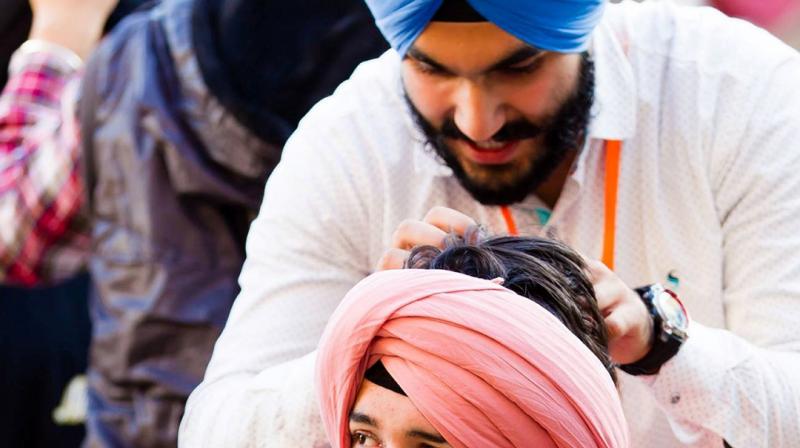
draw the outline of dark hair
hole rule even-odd
[[[405,264],[406,268],[447,270],[489,280],[500,277],[504,279],[504,287],[539,304],[558,318],[604,365],[616,383],[616,376],[613,364],[608,353],[608,336],[602,315],[598,307],[593,287],[587,276],[585,263],[580,255],[563,243],[551,239],[508,236],[485,238],[478,228],[467,230],[465,237],[451,235],[446,241],[443,249],[431,246],[423,246],[413,249]]]

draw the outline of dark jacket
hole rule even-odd
[[[245,257],[244,244],[249,224],[258,210],[267,177],[279,160],[281,146],[299,119],[269,99],[280,95],[295,98],[293,105],[309,105],[331,92],[336,84],[347,78],[358,62],[383,52],[384,44],[362,2],[349,0],[350,8],[335,12],[340,18],[329,23],[315,35],[285,35],[284,40],[303,39],[305,52],[271,62],[277,72],[288,64],[285,77],[270,76],[250,87],[240,79],[247,67],[230,74],[230,56],[217,33],[232,25],[208,22],[210,6],[219,7],[217,0],[202,1],[174,0],[132,16],[122,23],[94,55],[84,78],[81,111],[87,193],[94,246],[89,268],[98,293],[92,303],[94,331],[91,355],[89,444],[93,446],[174,446],[185,399],[201,379],[215,343],[238,291],[237,277]],[[289,87],[299,79],[293,68],[318,64],[324,55],[316,50],[337,23],[348,31],[336,33],[341,47],[357,41],[361,50],[328,59],[325,76],[310,76],[305,85]],[[261,55],[249,70],[253,77],[270,66]],[[262,0],[230,0],[230,4],[266,5]],[[264,39],[259,46],[282,45]],[[252,45],[253,35],[240,37]],[[280,19],[265,15],[264,20]]]

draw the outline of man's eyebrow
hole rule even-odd
[[[446,67],[415,47],[411,47],[407,52],[407,56],[429,65],[435,69],[439,71],[450,73],[451,71],[448,69]]]
[[[544,51],[527,45],[518,49],[490,67],[488,71],[500,70],[514,65],[539,55]]]
[[[366,424],[378,428],[379,426],[377,422],[373,418],[368,415],[362,413],[356,412],[351,412],[349,419],[352,422]]]
[[[433,434],[422,430],[412,430],[408,432],[407,431],[406,435],[413,438],[417,438],[422,439],[429,442],[442,444],[447,442],[443,437],[437,434]]]
[[[539,55],[544,52],[542,50],[526,45],[512,52],[501,60],[490,66],[487,72],[505,69],[509,67]],[[429,65],[438,71],[448,73],[452,73],[452,71],[434,59],[415,47],[411,47],[407,52],[407,56]]]

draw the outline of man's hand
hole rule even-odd
[[[29,0],[33,14],[33,21],[29,38],[47,41],[68,48],[85,60],[101,37],[104,24],[118,0]]]
[[[413,220],[404,220],[393,233],[391,246],[382,257],[378,263],[376,270],[401,269],[409,255],[411,249],[418,246],[428,245],[442,247],[445,238],[452,233],[463,236],[468,228],[477,224],[472,218],[458,211],[444,207],[433,207],[421,221]]]
[[[615,274],[599,261],[587,260],[589,273],[596,292],[599,308],[604,316],[610,340],[610,353],[615,362],[622,364],[632,363],[644,357],[650,349],[653,331],[651,318],[647,309],[635,291],[631,289]],[[393,233],[391,247],[387,250],[378,263],[377,270],[402,269],[411,249],[418,246],[427,245],[442,247],[445,238],[452,233],[463,235],[469,227],[476,225],[476,221],[461,212],[445,207],[433,207],[421,221],[413,220],[403,221]]]
[[[612,359],[619,364],[626,364],[638,361],[646,355],[651,348],[653,329],[652,320],[646,307],[636,292],[627,286],[618,276],[599,261],[587,260],[590,278],[594,286],[599,307],[604,318],[609,335],[609,349]]]

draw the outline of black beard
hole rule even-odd
[[[528,171],[517,174],[511,183],[500,186],[488,185],[470,177],[466,172],[453,151],[446,142],[447,138],[471,142],[471,140],[458,129],[452,118],[447,118],[440,129],[436,129],[416,108],[406,94],[406,100],[415,121],[425,135],[428,143],[444,163],[451,168],[459,183],[479,202],[486,205],[506,205],[521,202],[549,178],[570,153],[580,149],[586,135],[590,116],[590,110],[594,100],[594,63],[585,52],[582,56],[580,77],[577,88],[552,117],[544,123],[536,124],[523,120],[519,120],[505,124],[491,139],[496,142],[519,140],[541,136],[543,152],[532,161]],[[509,164],[495,167],[487,166],[483,170],[497,169],[498,175],[515,168]]]

